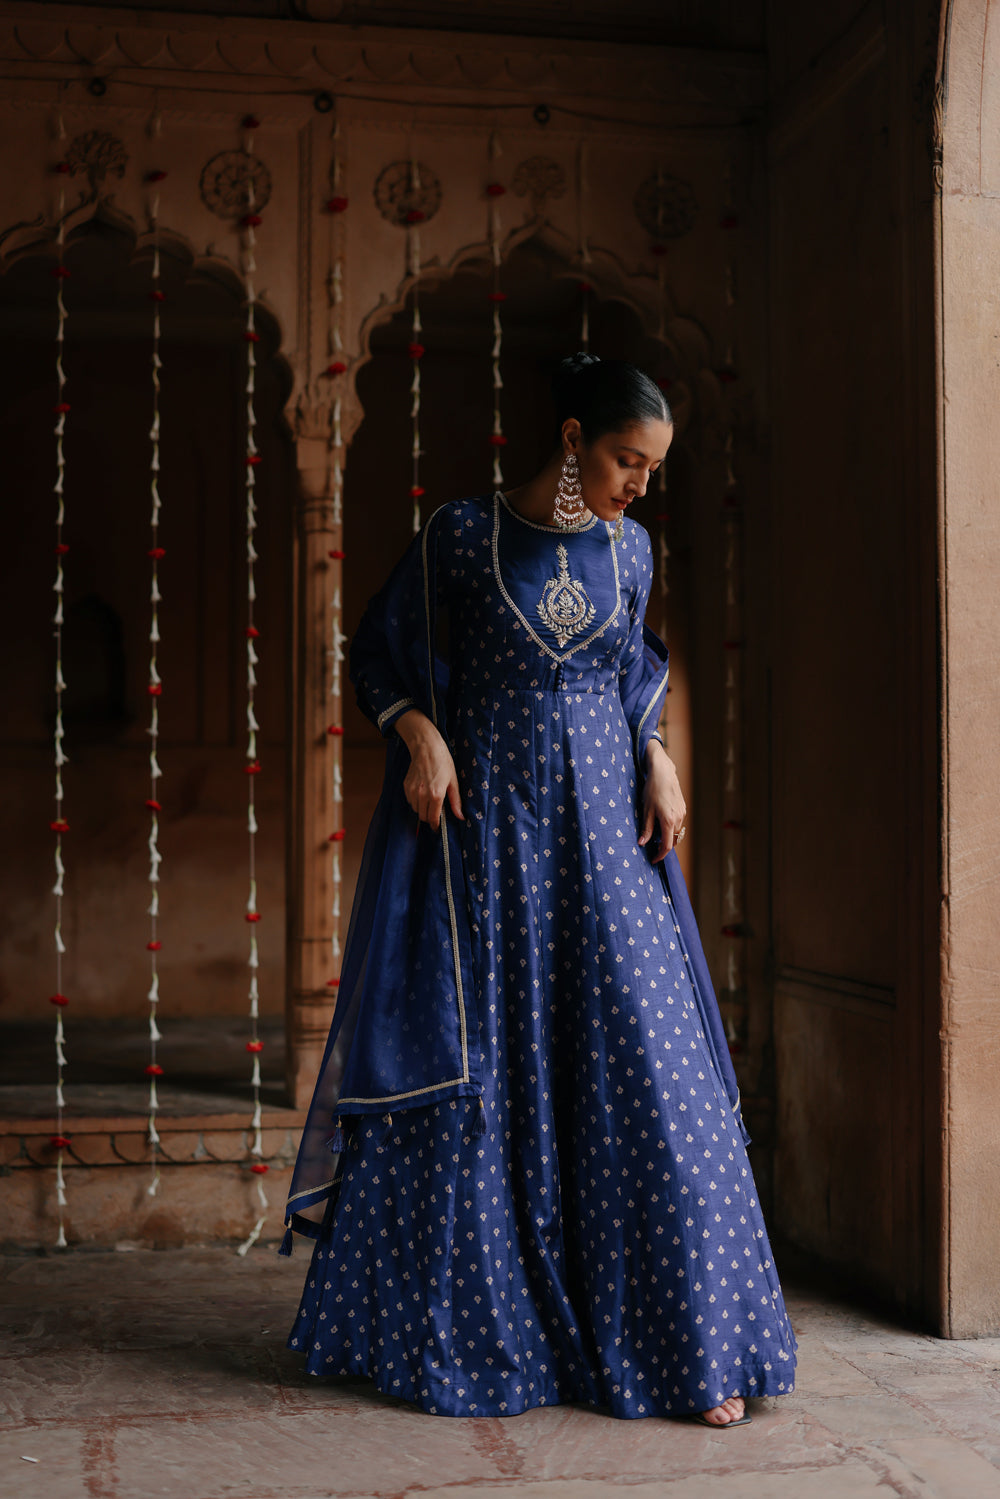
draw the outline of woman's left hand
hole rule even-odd
[[[643,824],[638,841],[640,848],[649,843],[659,825],[659,846],[651,862],[661,862],[675,845],[678,833],[684,823],[687,809],[674,764],[658,740],[650,739],[646,753],[646,773],[643,797],[644,809]]]

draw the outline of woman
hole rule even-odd
[[[368,609],[351,647],[351,673],[361,706],[389,740],[385,787],[369,833],[345,953],[337,1010],[293,1180],[287,1223],[317,1239],[290,1347],[304,1351],[313,1374],[371,1374],[379,1388],[438,1414],[491,1416],[572,1400],[609,1408],[616,1417],[687,1414],[721,1429],[746,1423],[745,1398],[791,1391],[796,1352],[746,1156],[736,1083],[674,845],[684,834],[685,799],[655,727],[667,687],[667,649],[643,623],[653,573],[649,535],[625,514],[664,460],[674,429],[660,389],[634,366],[581,355],[562,361],[553,384],[559,444],[543,471],[517,490],[445,504],[432,516]]]

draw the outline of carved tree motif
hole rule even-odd
[[[512,178],[513,191],[519,196],[530,195],[533,215],[539,216],[548,200],[564,197],[567,189],[567,179],[565,169],[553,159],[537,154],[519,163]]]
[[[86,201],[96,201],[100,195],[106,178],[111,177],[119,180],[123,177],[129,157],[122,141],[107,132],[93,130],[75,137],[68,148],[65,160],[73,176],[83,173],[87,174],[90,191]]]

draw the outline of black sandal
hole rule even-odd
[[[739,1419],[721,1423],[709,1422],[704,1414],[700,1412],[694,1413],[692,1419],[713,1430],[725,1430],[731,1427],[741,1426],[752,1422],[752,1416],[745,1410],[743,1415]]]

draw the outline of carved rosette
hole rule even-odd
[[[691,185],[675,177],[662,173],[654,173],[645,179],[636,192],[633,205],[637,219],[652,239],[659,241],[680,237],[689,232],[693,226],[698,210],[698,203]]]
[[[438,212],[442,198],[442,190],[439,178],[424,162],[394,161],[382,169],[375,183],[374,196],[379,213],[388,222],[399,227],[408,228],[418,216],[420,223],[426,223]]]
[[[222,219],[233,220],[247,213],[251,205],[250,183],[253,185],[252,203],[255,212],[260,212],[271,199],[272,181],[269,170],[259,158],[241,150],[227,150],[212,157],[203,168],[199,184],[200,195],[207,208]]]

